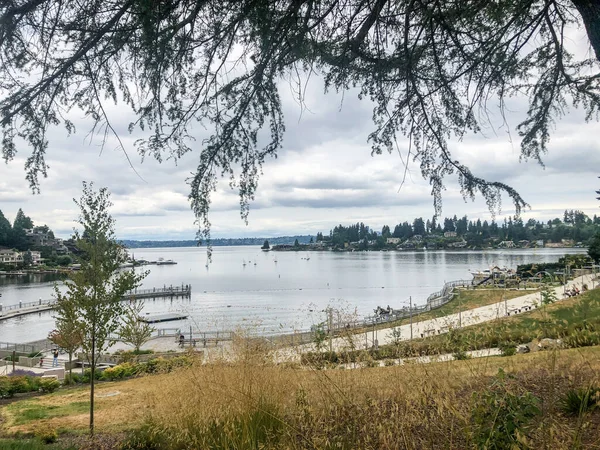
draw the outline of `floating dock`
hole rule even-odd
[[[147,323],[156,323],[186,319],[189,316],[178,313],[166,313],[164,314],[150,315],[138,318],[141,321]]]

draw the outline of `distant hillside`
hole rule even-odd
[[[282,244],[294,244],[296,238],[300,244],[305,244],[309,243],[312,236],[308,235],[295,236],[248,238],[224,238],[211,240],[212,246],[244,246],[242,245],[252,246],[257,245],[261,247],[266,239],[271,245]],[[190,247],[197,246],[197,240],[182,240],[154,241],[146,240],[142,241],[134,240],[121,240],[121,243],[128,248],[146,248],[169,247]],[[206,245],[203,241],[202,246]]]

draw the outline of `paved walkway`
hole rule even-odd
[[[473,325],[505,317],[507,313],[516,314],[532,309],[537,305],[541,305],[541,294],[536,292],[501,302],[468,310],[438,318],[412,323],[412,338],[418,338],[432,336],[445,333],[451,329]],[[411,324],[401,326],[389,328],[353,335],[351,344],[348,338],[333,338],[331,344],[332,351],[342,351],[351,348],[359,349],[372,348],[375,339],[380,346],[393,343],[397,338],[394,334],[400,333],[400,340],[411,340]],[[315,344],[306,344],[295,348],[282,349],[275,352],[275,360],[280,361],[298,360],[303,352],[315,351]],[[585,275],[568,282],[566,286],[560,286],[553,289],[558,301],[565,299],[563,292],[575,286],[582,290],[582,285],[586,284],[591,288],[593,275]],[[329,341],[324,344],[324,349],[329,350]]]

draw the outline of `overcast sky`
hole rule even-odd
[[[248,226],[240,219],[238,197],[224,181],[213,197],[211,217],[213,237],[269,236],[326,233],[335,225],[363,222],[378,230],[416,217],[431,218],[434,212],[430,185],[421,178],[417,165],[412,165],[405,183],[401,186],[404,170],[403,161],[398,153],[371,156],[367,137],[372,128],[370,103],[356,99],[356,91],[340,95],[324,93],[317,79],[311,86],[306,99],[308,108],[302,114],[287,86],[282,89],[287,129],[278,159],[267,160],[250,213]],[[81,115],[74,114],[78,132],[70,137],[61,129],[51,129],[47,157],[49,176],[41,182],[41,194],[33,196],[25,179],[24,160],[29,154],[23,145],[15,161],[0,165],[0,209],[12,223],[19,207],[38,225],[47,224],[58,236],[69,237],[78,211],[71,199],[80,197],[82,180],[110,189],[114,206],[111,212],[117,221],[117,236],[122,239],[194,239],[196,228],[187,198],[189,190],[186,180],[198,165],[201,138],[207,134],[203,129],[192,130],[197,136],[197,150],[178,161],[167,160],[161,164],[149,158],[142,162],[132,145],[142,134],[129,134],[125,128],[132,117],[124,116],[120,107],[110,107],[110,114],[118,128],[139,178],[131,168],[114,140],[110,140],[101,153],[98,138],[90,140],[88,134],[91,124]],[[531,206],[531,210],[523,211],[523,218],[548,219],[561,216],[565,209],[579,209],[591,216],[599,212],[595,192],[600,186],[600,126],[597,122],[585,123],[582,112],[571,110],[556,123],[543,167],[533,161],[519,163],[519,141],[515,128],[526,112],[527,99],[515,98],[509,104],[509,130],[489,125],[481,134],[469,136],[461,142],[451,141],[450,146],[455,158],[468,165],[476,176],[505,183],[515,188]],[[463,216],[491,220],[491,215],[482,199],[463,201],[455,177],[447,177],[442,216]],[[507,196],[503,204],[503,214],[515,214]],[[399,140],[400,151],[405,154],[408,147],[407,141]],[[492,121],[499,122],[499,113],[492,111]]]

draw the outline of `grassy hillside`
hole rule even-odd
[[[600,424],[598,411],[582,412],[564,407],[569,394],[576,396],[580,390],[593,392],[599,386],[600,348],[590,347],[552,352],[540,352],[506,358],[491,358],[422,365],[411,365],[355,370],[315,370],[266,365],[247,360],[231,364],[200,365],[174,373],[100,384],[98,388],[96,425],[102,441],[116,437],[122,442],[110,448],[219,449],[295,448],[300,449],[367,448],[388,449],[505,448],[525,442],[518,448],[560,449],[600,446],[600,435],[590,431]],[[87,390],[78,388],[12,403],[1,408],[3,434],[25,436],[57,430],[60,436],[55,448],[83,448],[81,438],[87,427]]]
[[[316,370],[314,366],[272,365],[260,349],[242,351],[237,362],[200,364],[168,374],[150,375],[125,381],[100,383],[98,387],[96,425],[101,441],[111,443],[105,448],[142,449],[398,449],[483,449],[524,448],[549,449],[600,448],[600,413],[598,407],[600,396],[600,346],[588,346],[579,348],[547,351],[513,356],[350,370]],[[32,436],[57,431],[60,439],[52,448],[84,448],[83,439],[87,426],[87,389],[79,387],[1,406],[2,430],[5,436]],[[544,307],[533,312],[450,333],[445,342],[454,342],[454,350],[464,348],[463,344],[498,335],[504,338],[518,336],[576,335],[582,332],[595,333],[600,319],[600,291]],[[2,449],[19,442],[30,447],[17,446],[12,448],[40,448],[39,440],[0,442]],[[442,342],[442,335],[422,342]]]

